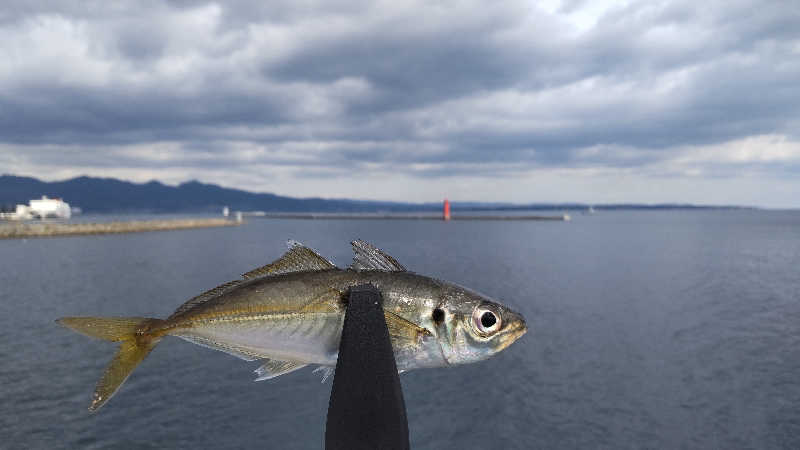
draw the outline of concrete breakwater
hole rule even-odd
[[[289,219],[312,220],[432,220],[443,221],[442,214],[408,214],[398,213],[392,214],[358,213],[352,214],[330,213],[262,213],[258,214],[249,214],[253,217],[269,219]],[[453,215],[446,220],[489,221],[493,220],[508,221],[568,221],[572,218],[567,214],[544,216],[546,215]]]
[[[0,239],[6,239],[40,237],[79,235],[110,234],[155,231],[161,231],[211,227],[234,226],[241,224],[241,222],[219,218],[205,218],[199,219],[148,220],[144,221],[119,221],[104,223],[63,223],[51,222],[0,223]]]

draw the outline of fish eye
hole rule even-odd
[[[483,313],[480,320],[483,327],[488,328],[492,327],[496,322],[496,318],[494,314],[490,312],[486,311],[488,312]]]
[[[476,308],[473,314],[473,319],[476,329],[482,334],[490,334],[496,332],[501,326],[501,320],[498,314],[487,309],[480,308]]]
[[[444,311],[439,308],[437,308],[433,310],[432,317],[435,323],[440,323],[444,321],[445,315]]]

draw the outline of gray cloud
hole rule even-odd
[[[569,0],[540,8],[527,2],[505,2],[488,7],[482,2],[400,4],[349,1],[221,4],[190,1],[149,1],[121,5],[104,2],[9,2],[0,13],[0,55],[6,63],[0,72],[0,162],[14,165],[1,171],[23,171],[55,160],[70,173],[111,167],[177,179],[179,173],[215,177],[229,169],[229,184],[247,188],[252,179],[237,175],[253,168],[285,167],[288,172],[335,178],[353,166],[404,177],[520,177],[532,170],[631,170],[666,176],[727,176],[744,170],[765,178],[797,175],[800,158],[796,144],[800,118],[800,6],[795,2],[635,2],[623,7]],[[759,161],[758,147],[736,160],[724,158],[744,142],[777,147],[770,162]]]

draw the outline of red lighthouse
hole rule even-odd
[[[450,220],[451,216],[450,211],[450,204],[448,199],[444,199],[443,212],[443,220],[446,220],[444,221]]]

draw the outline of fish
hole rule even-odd
[[[278,260],[243,274],[241,279],[225,283],[188,300],[166,319],[139,317],[66,317],[56,320],[59,324],[90,337],[120,343],[119,349],[96,385],[89,408],[94,413],[110,400],[134,369],[164,337],[171,336],[232,355],[246,361],[259,361],[256,381],[271,379],[314,364],[325,373],[323,381],[335,368],[350,287],[368,284],[375,286],[382,295],[384,316],[399,373],[421,368],[446,367],[483,360],[505,349],[528,331],[524,317],[486,296],[455,284],[411,272],[385,252],[362,240],[351,241],[354,254],[352,265],[342,270],[312,249],[296,241],[289,241],[289,250]]]

